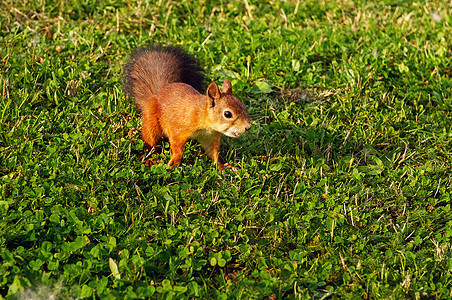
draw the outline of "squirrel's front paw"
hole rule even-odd
[[[230,170],[234,171],[238,170],[238,168],[230,165],[231,164],[225,163],[221,163],[219,164],[218,165],[219,169],[224,170]]]

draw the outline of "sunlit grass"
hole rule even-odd
[[[47,297],[50,291],[63,298],[271,298],[451,298],[452,224],[450,213],[452,117],[451,7],[447,2],[395,1],[368,2],[364,1],[228,1],[220,3],[180,1],[130,2],[116,1],[92,2],[71,0],[60,2],[28,1],[4,1],[0,15],[0,75],[0,298]],[[169,144],[164,142],[161,164],[147,168],[140,159],[143,147],[139,134],[141,126],[139,113],[122,91],[122,66],[133,47],[151,43],[176,44],[195,54],[201,60],[211,81],[231,80],[235,93],[248,107],[254,127],[239,139],[224,138],[222,155],[238,171],[216,171],[195,142],[186,146],[182,166],[172,171],[165,164],[170,158]]]

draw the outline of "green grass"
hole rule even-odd
[[[423,298],[444,299],[452,296],[452,216],[451,212],[452,164],[452,10],[449,1],[253,1],[118,1],[5,1],[1,2],[0,21],[0,299],[46,298],[50,292],[61,298],[139,299],[152,298],[278,299],[283,298]],[[139,159],[144,145],[139,136],[141,125],[139,113],[122,91],[121,69],[132,48],[153,42],[180,45],[201,59],[211,81],[221,82],[224,77],[231,79],[234,91],[248,107],[253,125],[251,131],[237,139],[224,138],[222,156],[239,170],[217,171],[195,143],[187,144],[182,165],[173,171],[165,165],[171,156],[166,142],[160,164],[147,168]]]

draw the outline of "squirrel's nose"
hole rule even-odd
[[[251,128],[251,124],[250,124],[244,128],[246,129],[244,130],[249,131]]]

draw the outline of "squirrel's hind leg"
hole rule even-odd
[[[147,151],[145,165],[150,166],[157,163],[157,160],[151,161],[149,157],[154,153],[160,153],[156,147],[159,142],[163,136],[163,131],[157,119],[154,111],[148,109],[147,111],[143,111],[142,139],[145,143],[145,147]]]
[[[170,147],[172,152],[172,156],[170,161],[168,165],[169,165],[171,169],[175,166],[179,166],[181,162],[185,145],[188,139],[189,138],[182,137],[178,137],[172,136],[174,137],[169,136]]]

